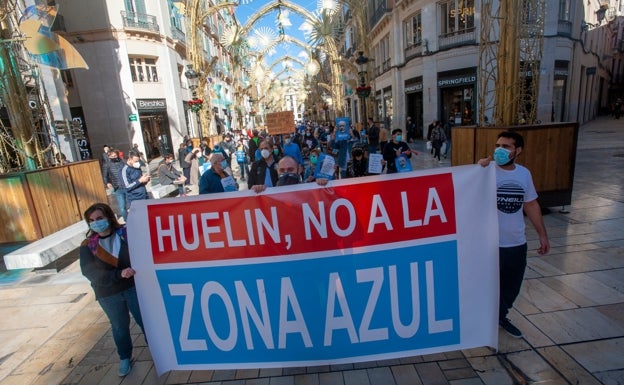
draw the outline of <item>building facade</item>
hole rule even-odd
[[[466,125],[493,123],[491,109],[485,108],[486,122],[479,122],[479,103],[486,103],[488,91],[479,80],[486,75],[480,67],[483,29],[483,3],[497,3],[472,0],[419,1],[415,0],[369,0],[369,70],[373,91],[368,111],[376,121],[385,122],[387,127],[403,128],[407,117],[412,117],[425,135],[428,124],[435,119]],[[623,38],[622,5],[619,1],[584,2],[580,0],[542,1],[544,18],[538,77],[529,72],[521,74],[521,80],[529,82],[539,78],[537,100],[528,101],[536,104],[538,122],[576,121],[582,123],[592,119],[598,114],[609,110],[614,100],[621,95]],[[356,95],[346,101],[354,106],[359,102]],[[362,49],[363,44],[354,42],[354,50]],[[344,45],[344,52],[350,52],[350,48]]]
[[[227,54],[218,43],[218,30],[227,23],[227,12],[216,12],[205,21],[200,55],[204,55],[208,63],[214,58],[214,72],[200,75],[207,77],[213,99],[208,103],[214,115],[209,127],[200,127],[199,115],[205,111],[193,112],[188,102],[193,97],[185,73],[187,66],[186,26],[183,11],[170,0],[60,0],[56,2],[63,21],[61,34],[75,46],[89,66],[88,70],[73,69],[64,75],[72,80],[65,82],[67,99],[73,119],[79,115],[84,122],[94,157],[100,156],[104,144],[127,152],[135,143],[149,160],[169,152],[175,154],[185,137],[196,137],[214,135],[218,129],[223,132],[230,128],[232,117],[230,112],[231,96]]]

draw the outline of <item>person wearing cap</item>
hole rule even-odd
[[[351,152],[351,157],[347,164],[346,177],[351,178],[365,176],[369,175],[368,172],[368,158],[366,155],[363,144],[357,143],[352,147]]]
[[[400,156],[404,156],[408,159],[411,159],[412,153],[407,143],[402,140],[402,130],[399,128],[395,128],[397,129],[392,130],[391,136],[391,140],[384,146],[383,153],[383,158],[386,163],[387,169],[387,174],[397,173],[397,168],[395,162],[396,158]]]

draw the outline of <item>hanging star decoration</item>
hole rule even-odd
[[[57,6],[49,6],[44,0],[37,0],[35,4],[26,8],[23,15],[20,19],[18,28],[25,38],[24,46],[36,62],[42,65],[59,69],[79,68],[88,69],[89,67],[78,51],[63,37],[51,31],[51,28],[58,13]]]

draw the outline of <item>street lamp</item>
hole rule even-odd
[[[366,103],[365,99],[370,95],[371,91],[371,86],[367,84],[367,64],[369,60],[368,58],[364,56],[364,52],[359,50],[358,55],[355,61],[358,69],[359,83],[356,89],[356,92],[359,97],[362,110],[362,126],[364,129],[367,119],[367,114]]]
[[[187,64],[187,70],[184,74],[188,81],[188,86],[192,93],[192,99],[188,103],[191,109],[196,115],[196,119],[199,130],[200,137],[203,137],[203,134],[201,126],[201,122],[199,113],[203,107],[203,101],[197,97],[197,91],[199,80],[199,75],[193,68],[193,64]],[[188,134],[190,135],[190,131]]]

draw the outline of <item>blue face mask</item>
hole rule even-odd
[[[511,151],[507,149],[501,147],[497,147],[493,153],[493,157],[497,165],[502,166],[503,166],[511,162],[514,159],[509,157]]]
[[[223,160],[222,162],[221,160],[221,165],[223,169],[224,167],[224,169],[228,167],[229,166],[227,160]]]
[[[108,219],[99,219],[89,223],[89,226],[92,231],[99,233],[106,231],[110,226]]]
[[[310,163],[314,165],[317,163],[317,156],[315,155],[311,155],[310,158]]]
[[[397,134],[396,139],[397,142],[401,142],[402,140],[402,135],[398,135]]]

